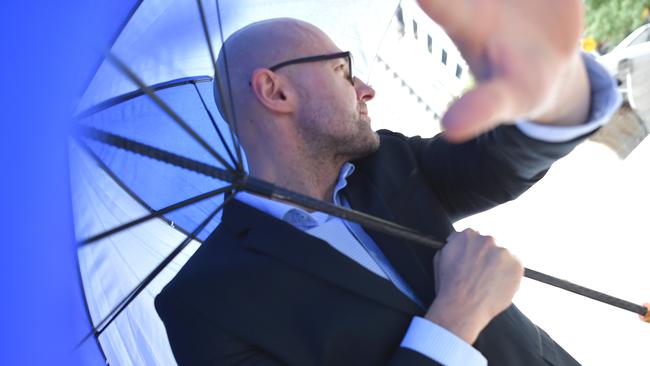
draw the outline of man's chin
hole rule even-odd
[[[359,144],[349,151],[349,160],[352,160],[362,158],[375,152],[379,149],[380,141],[379,135],[375,131],[371,131],[368,135],[364,136],[364,144]]]
[[[379,149],[380,143],[380,138],[376,131],[372,131],[372,142],[371,144],[369,153],[373,153],[377,151]]]

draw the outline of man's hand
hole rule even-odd
[[[432,0],[417,0],[425,13],[444,28],[468,63],[477,81],[476,87],[464,95],[450,107],[443,119],[446,138],[456,142],[465,141],[502,123],[520,118],[524,118],[543,123],[568,125],[583,123],[587,120],[590,104],[589,82],[578,49],[579,39],[582,29],[582,0],[462,0],[454,1]]]
[[[450,236],[446,245],[434,257],[436,297],[425,316],[425,318],[445,328],[470,344],[474,343],[480,332],[493,318],[509,306],[515,293],[519,287],[524,269],[520,262],[505,249],[496,246],[493,237],[482,236],[469,229],[459,233],[455,233]]]

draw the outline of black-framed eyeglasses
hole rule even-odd
[[[275,71],[286,66],[303,63],[307,63],[330,60],[335,59],[342,58],[346,58],[348,62],[348,76],[347,78],[354,87],[354,80],[352,72],[352,56],[350,51],[344,51],[346,52],[341,52],[329,54],[312,56],[293,59],[279,63],[270,67],[269,66],[269,70],[276,72]]]

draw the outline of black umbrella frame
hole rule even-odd
[[[226,121],[232,121],[229,128],[235,152],[231,151],[213,116],[206,107],[209,116],[228,155],[228,160],[216,151],[155,93],[161,90],[179,85],[212,82],[212,78],[206,76],[180,79],[148,87],[131,69],[109,52],[106,57],[133,82],[139,87],[138,91],[113,98],[78,115],[78,119],[86,117],[115,104],[137,97],[146,95],[213,157],[221,164],[223,168],[192,159],[131,139],[88,126],[79,126],[77,140],[87,151],[91,151],[79,137],[82,137],[149,158],[228,183],[222,187],[167,206],[103,232],[78,241],[80,246],[92,245],[98,241],[155,218],[163,218],[168,213],[223,194],[223,202],[191,232],[185,232],[186,238],[121,301],[92,330],[80,343],[84,342],[91,336],[99,337],[102,333],[149,283],[190,243],[239,191],[254,193],[272,199],[281,200],[313,210],[322,212],[355,222],[367,228],[437,250],[443,247],[443,243],[407,227],[358,211],[341,207],[294,192],[248,175],[244,168],[241,150],[236,138],[237,126],[231,100],[226,103],[224,99],[230,87],[216,71],[214,83],[227,116]],[[644,320],[650,322],[650,315],[647,305],[643,306],[554,277],[525,267],[524,276],[531,279],[638,314]],[[207,45],[213,66],[217,65],[201,0],[197,0]],[[100,160],[95,156],[96,163],[101,164]],[[219,13],[219,1],[216,9]],[[206,103],[201,99],[204,108]]]

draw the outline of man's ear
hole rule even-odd
[[[293,111],[295,107],[295,93],[290,85],[276,74],[268,69],[261,68],[254,71],[251,78],[251,87],[253,92],[257,98],[264,106],[272,111],[279,113],[289,113]]]

